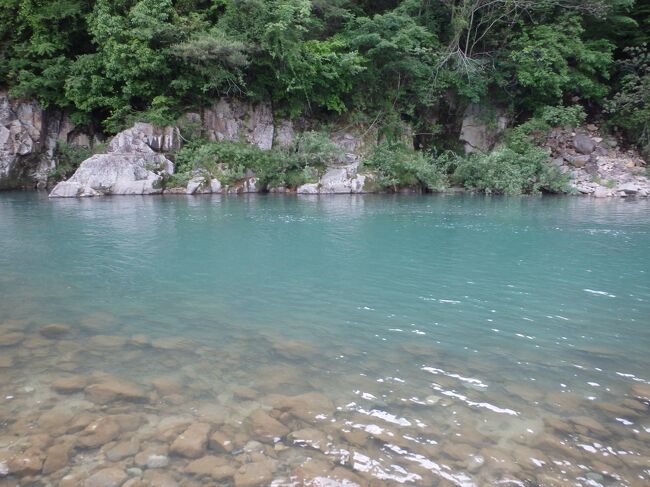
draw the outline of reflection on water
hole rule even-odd
[[[650,206],[646,201],[597,201],[575,198],[395,197],[145,197],[50,201],[35,194],[4,193],[0,201],[0,485],[133,486],[377,485],[468,486],[501,485],[647,485],[650,477],[650,327],[650,264],[647,258]]]

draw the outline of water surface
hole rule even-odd
[[[473,485],[647,485],[650,474],[650,258],[650,202],[572,198],[493,198],[466,196],[378,196],[120,197],[78,200],[50,199],[34,193],[0,194],[0,330],[11,338],[0,348],[6,367],[0,369],[0,456],[34,450],[33,438],[45,432],[53,443],[81,434],[66,426],[55,429],[40,417],[52,409],[67,407],[93,415],[142,414],[141,426],[93,449],[73,448],[68,465],[52,473],[29,473],[56,485],[56,478],[86,478],[97,468],[117,465],[134,478],[149,471],[133,454],[114,462],[105,456],[116,441],[138,440],[139,450],[167,447],[189,422],[204,422],[231,439],[233,450],[205,449],[241,475],[217,480],[225,485],[244,485],[241,474],[261,462],[267,475],[258,485]],[[84,390],[64,394],[52,387],[57,379],[82,376],[85,385],[108,380],[130,381],[149,395],[144,404],[121,398],[100,405]],[[214,478],[182,472],[190,461],[171,452],[169,466],[159,469],[180,485],[214,485]],[[269,435],[259,423],[260,408],[287,429]],[[38,331],[52,322],[70,327],[62,336],[44,336]],[[185,421],[178,432],[159,434],[170,418]]]

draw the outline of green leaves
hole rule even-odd
[[[543,105],[560,103],[566,94],[574,94],[584,99],[601,99],[607,92],[607,86],[603,83],[608,77],[608,70],[612,62],[613,45],[606,40],[590,41],[583,41],[584,30],[581,25],[579,17],[573,15],[562,18],[556,25],[541,25],[525,27],[521,35],[513,41],[510,59],[517,82],[521,86],[520,95],[525,103],[533,110]]]

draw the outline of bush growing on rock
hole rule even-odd
[[[453,181],[470,189],[499,194],[514,195],[525,193],[538,193],[542,191],[555,192],[562,192],[566,191],[567,178],[556,168],[548,163],[548,153],[544,150],[533,146],[522,152],[518,152],[506,146],[502,146],[487,154],[474,154],[459,160],[452,177]]]
[[[364,161],[364,165],[376,172],[376,181],[382,188],[396,190],[400,187],[418,187],[433,191],[440,190],[447,186],[446,174],[427,154],[407,147],[402,142],[385,142],[376,147],[368,159]]]
[[[207,175],[218,179],[223,185],[228,186],[246,177],[248,170],[255,174],[259,187],[267,189],[284,186],[294,188],[316,179],[328,164],[336,164],[344,161],[343,151],[324,134],[317,132],[306,132],[297,136],[291,145],[270,150],[263,150],[247,143],[230,141],[210,142],[200,139],[194,140],[181,149],[176,156],[176,174],[169,178],[166,187],[181,186],[187,183],[194,172],[203,172]]]

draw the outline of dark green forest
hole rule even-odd
[[[301,115],[324,119],[345,114],[363,117],[387,127],[397,120],[409,122],[432,145],[443,144],[446,136],[458,128],[459,116],[470,101],[507,107],[512,119],[519,124],[548,107],[581,105],[591,119],[598,119],[632,143],[648,150],[650,134],[650,63],[647,46],[650,29],[650,2],[629,0],[61,0],[0,0],[0,81],[14,96],[38,99],[44,106],[58,107],[71,113],[75,123],[95,126],[108,133],[117,132],[136,117],[164,124],[223,95],[273,102],[274,110],[292,118]]]

